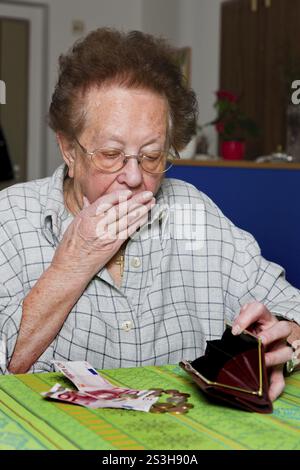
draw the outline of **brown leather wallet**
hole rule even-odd
[[[207,341],[207,347],[204,355],[191,362],[187,361],[181,361],[180,366],[191,376],[193,380],[208,397],[217,401],[221,400],[226,403],[244,410],[262,413],[271,413],[273,410],[272,403],[268,396],[268,380],[264,357],[264,348],[260,340],[249,332],[245,331],[241,334],[237,336],[232,335],[231,331],[231,327],[227,324],[224,334],[220,340]]]

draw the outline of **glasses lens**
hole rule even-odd
[[[126,156],[123,151],[116,149],[98,149],[91,155],[92,161],[96,168],[107,173],[113,173],[122,169],[126,163],[129,156]],[[173,156],[167,152],[160,152],[152,152],[141,155],[138,159],[143,170],[149,173],[156,174],[160,174],[165,172],[172,166]]]
[[[117,149],[100,149],[96,151],[92,156],[92,160],[95,166],[100,170],[111,173],[115,172],[119,170],[123,167],[124,163],[124,153]]]
[[[143,169],[147,172],[155,174],[160,174],[166,172],[172,165],[172,155],[165,152],[154,152],[142,155],[141,165]]]

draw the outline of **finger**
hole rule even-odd
[[[137,230],[139,228],[140,228],[148,222],[148,216],[147,214],[143,217],[142,217],[138,220],[128,227],[127,232],[128,230],[128,237],[132,236]]]
[[[97,216],[109,210],[113,206],[122,202],[128,199],[132,196],[132,191],[128,190],[119,190],[112,193],[107,194],[97,199],[90,207],[90,215]]]
[[[128,201],[128,213],[129,213],[138,208],[144,206],[149,206],[149,204],[151,204],[151,208],[155,205],[156,201],[155,197],[154,197],[152,192],[148,191],[145,192],[141,193],[140,193]]]
[[[288,361],[292,359],[293,351],[291,347],[286,346],[282,346],[282,347],[265,353],[265,359],[266,367],[272,367],[277,365],[284,364]]]
[[[274,324],[274,325],[267,329],[263,330],[263,332],[258,334],[260,335],[259,336],[265,346],[270,344],[280,339],[285,339],[291,334],[292,328],[290,322],[286,321],[281,321]]]
[[[106,219],[100,220],[97,225],[96,229],[97,237],[102,240],[106,238],[110,240],[114,240],[118,239],[125,240],[129,237],[127,235],[124,239],[124,233],[131,225],[136,223],[142,218],[146,217],[146,220],[148,220],[148,211],[155,205],[154,201],[147,204],[148,205],[139,206],[139,210],[132,211],[132,213],[126,215],[119,220],[115,221],[110,224],[106,225]],[[122,232],[122,235],[119,234]]]
[[[269,393],[269,397],[272,402],[273,401],[280,396],[284,389],[285,385],[285,381],[284,379],[282,367],[277,367],[272,370],[270,377]]]
[[[151,192],[147,192],[145,197],[141,198],[144,202],[144,204],[139,203],[135,200],[127,200],[119,204],[112,207],[107,211],[105,215],[105,220],[103,217],[103,223],[107,225],[117,222],[125,216],[135,211],[139,211],[141,208],[146,206],[150,203],[156,202],[152,195],[152,197],[149,196],[153,194]]]
[[[118,234],[121,240],[126,240],[135,233],[137,229],[141,227],[148,222],[148,214],[146,214],[138,220],[136,221],[124,230]]]
[[[104,225],[98,229],[98,234],[96,229],[97,227],[98,219],[105,216],[105,212],[112,208],[118,201],[130,198],[133,192],[126,190],[127,191],[121,190],[114,193],[108,194],[100,198],[92,204],[82,210],[78,218],[83,222],[81,226],[80,233],[81,238],[86,240],[90,240],[97,239],[100,233],[104,232],[105,225]],[[98,206],[95,205],[98,203]],[[101,202],[99,205],[99,201]]]
[[[107,233],[108,237],[114,239],[118,238],[118,234],[123,231],[142,217],[144,217],[155,204],[154,202],[150,202],[145,205],[140,205],[127,214],[127,213],[121,218],[118,220],[114,219],[112,222],[107,224],[107,218],[100,220],[97,226],[96,232],[99,237]]]
[[[150,191],[143,191],[139,193],[138,193],[135,195],[129,200],[128,201],[129,207],[131,203],[132,200],[132,203],[136,203],[143,204],[153,198],[153,193]],[[125,197],[123,197],[123,193],[125,193],[128,191],[126,190],[120,190],[119,193],[121,193],[122,198],[121,196],[120,202],[125,201]],[[130,191],[131,196],[132,195],[132,191]],[[128,199],[127,196],[126,199]]]
[[[146,214],[155,206],[155,202],[154,198],[146,204],[144,205],[139,205],[139,206],[132,209],[127,215],[128,221],[128,225],[129,225],[134,222],[141,217]]]
[[[241,309],[240,313],[234,321],[232,327],[232,334],[237,335],[241,333],[245,330],[252,324],[259,320],[271,320],[273,317],[267,308],[261,303],[257,302],[253,302]],[[278,321],[274,317],[274,322]]]
[[[151,200],[153,197],[154,196],[152,192],[150,191],[144,191],[136,194],[132,197],[132,201],[138,203],[143,204],[147,201]]]
[[[86,208],[90,206],[90,203],[88,199],[84,196],[83,197],[83,208]]]

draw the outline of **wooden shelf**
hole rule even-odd
[[[294,170],[300,170],[300,163],[288,163],[284,162],[280,163],[259,163],[252,161],[244,161],[214,160],[202,160],[184,159],[176,160],[174,163],[175,166],[181,166],[202,167],[200,166],[209,167],[246,168],[249,169],[267,169],[271,170],[275,169]]]

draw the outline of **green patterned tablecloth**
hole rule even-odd
[[[240,411],[209,403],[185,373],[177,366],[165,366],[101,371],[101,374],[115,384],[142,389],[152,388],[177,389],[191,394],[190,402],[194,404],[194,408],[184,415],[158,414],[122,410],[106,409],[92,410],[81,407],[43,399],[39,392],[46,391],[56,382],[70,386],[69,382],[59,373],[0,376],[0,449],[73,449],[134,450],[139,449],[154,450],[245,449],[300,449],[300,373],[295,374],[287,379],[287,386],[283,395],[275,402],[273,414],[265,415]]]

